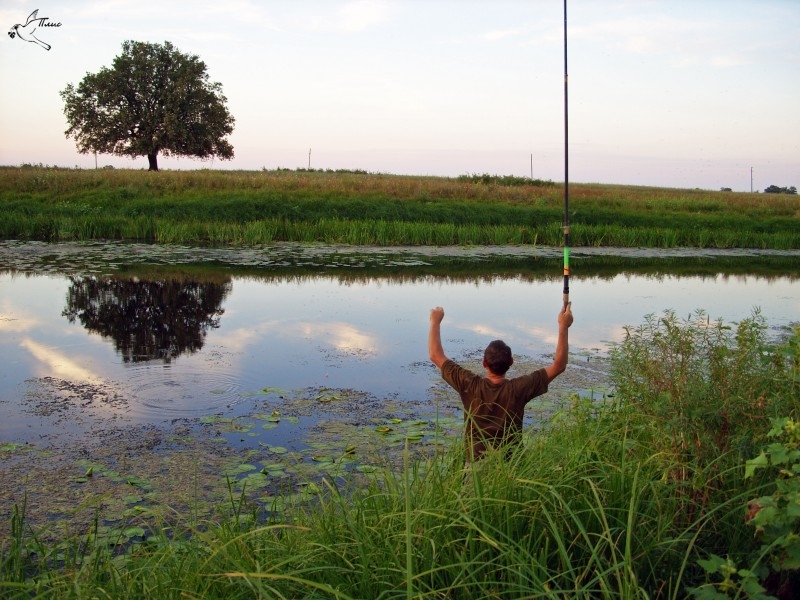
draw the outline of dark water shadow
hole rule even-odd
[[[138,362],[156,359],[167,363],[184,353],[194,353],[202,348],[208,330],[217,328],[223,312],[222,303],[232,288],[231,278],[227,276],[206,277],[202,280],[172,275],[172,278],[149,279],[117,276],[110,277],[70,276],[65,307],[62,314],[71,323],[80,322],[86,330],[111,341],[124,362]]]

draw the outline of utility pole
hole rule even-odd
[[[751,165],[750,170],[750,192],[753,193],[753,168]]]
[[[308,160],[308,168],[310,171],[311,167],[311,148],[309,149]]]

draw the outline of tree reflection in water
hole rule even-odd
[[[113,277],[104,278],[90,277],[70,277],[70,286],[67,292],[66,307],[62,313],[72,324],[77,320],[88,330],[112,340],[125,363],[159,359],[166,363],[186,352],[193,353],[202,348],[208,329],[218,328],[220,318],[223,313],[222,303],[233,287],[229,276],[219,281],[202,281],[174,278],[159,280]]]

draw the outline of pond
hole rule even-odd
[[[103,393],[103,416],[143,424],[237,412],[256,397],[296,390],[356,390],[378,400],[426,405],[438,374],[427,360],[428,309],[439,304],[447,309],[442,338],[449,357],[473,362],[490,339],[503,338],[524,361],[545,364],[554,347],[556,315],[561,301],[561,280],[557,266],[549,273],[535,261],[552,262],[551,249],[527,256],[523,248],[439,249],[361,249],[285,246],[245,251],[116,244],[56,245],[9,242],[0,247],[0,365],[0,440],[29,441],[58,436],[62,429],[21,405],[60,387]],[[639,325],[645,315],[671,309],[681,316],[703,308],[713,320],[738,321],[759,307],[773,327],[787,326],[800,316],[800,279],[797,268],[781,273],[792,253],[731,253],[598,251],[575,249],[571,293],[576,322],[571,331],[571,351],[576,356],[603,355],[611,342],[622,339],[624,325]],[[593,267],[591,260],[611,256],[640,262],[640,269]],[[733,273],[712,264],[721,259],[740,263]],[[693,260],[706,269],[686,267]]]
[[[448,356],[478,368],[482,350],[490,339],[503,338],[514,350],[517,369],[545,366],[552,357],[561,298],[560,250],[544,248],[356,248],[284,245],[242,250],[155,246],[122,243],[50,244],[0,241],[0,438],[6,449],[26,446],[94,457],[112,444],[132,454],[160,450],[191,432],[204,431],[218,454],[263,452],[275,458],[295,452],[296,462],[319,460],[330,465],[364,441],[353,432],[392,430],[391,448],[410,441],[439,442],[439,432],[458,433],[461,416],[457,397],[445,387],[427,357],[428,312],[432,306],[444,305],[443,342]],[[670,310],[687,317],[700,308],[712,319],[740,321],[758,307],[776,333],[798,320],[800,310],[800,252],[573,249],[571,289],[575,322],[570,332],[571,366],[530,410],[526,420],[534,424],[572,393],[600,395],[608,391],[605,359],[610,344],[622,339],[625,325],[639,325],[646,315]]]

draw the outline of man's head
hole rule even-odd
[[[493,340],[487,347],[484,353],[484,367],[488,369],[495,375],[504,376],[513,363],[512,353],[510,347],[501,340]]]

